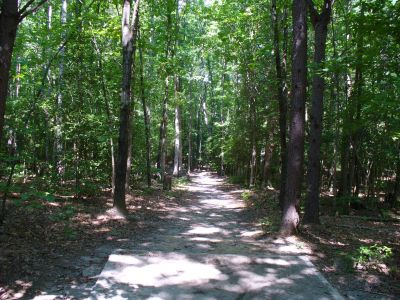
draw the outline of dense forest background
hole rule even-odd
[[[320,223],[320,215],[349,215],[355,210],[369,211],[368,216],[385,220],[394,216],[400,196],[400,2],[395,0],[299,0],[295,1],[257,0],[220,1],[204,0],[126,1],[66,0],[0,0],[0,164],[1,224],[7,219],[7,209],[14,207],[31,212],[45,203],[91,199],[104,192],[113,196],[114,207],[119,214],[127,215],[126,196],[136,188],[145,189],[162,182],[167,191],[175,179],[202,168],[215,171],[237,184],[259,191],[276,190],[279,204],[276,209],[282,214],[280,233],[287,236],[298,232],[300,223]]]
[[[131,79],[127,101],[129,107],[126,136],[127,152],[126,188],[133,184],[150,184],[155,173],[162,177],[166,171],[177,175],[206,165],[222,174],[229,175],[233,181],[250,186],[268,186],[284,190],[286,180],[287,148],[293,137],[289,135],[293,113],[298,108],[292,99],[295,92],[292,80],[295,56],[293,47],[292,6],[290,1],[170,1],[144,1],[138,9],[136,20],[127,20],[132,39]],[[22,1],[17,9],[17,1],[4,0],[2,4],[1,26],[2,86],[2,107],[6,106],[1,144],[1,161],[2,191],[12,189],[14,182],[27,182],[46,198],[62,190],[76,197],[112,185],[115,172],[120,170],[118,146],[121,100],[121,83],[127,72],[121,44],[121,19],[124,8],[119,1]],[[335,1],[309,1],[305,55],[302,59],[307,66],[305,75],[308,83],[305,105],[303,130],[304,146],[300,145],[298,164],[305,172],[304,189],[297,188],[296,193],[304,192],[304,197],[318,198],[319,185],[324,192],[337,197],[335,202],[357,202],[361,198],[370,205],[377,205],[385,199],[393,205],[399,195],[400,146],[399,93],[399,21],[400,7],[397,1],[358,1]],[[12,25],[18,30],[14,48],[7,47],[7,17],[14,3],[19,20]],[[6,55],[13,53],[6,87]],[[325,54],[317,54],[323,44]]]

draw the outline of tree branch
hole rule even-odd
[[[313,1],[314,0],[306,0],[308,5],[309,11],[310,9],[311,16],[312,18],[316,18],[319,17],[319,14],[317,10]]]
[[[35,0],[29,0],[19,11],[20,14],[24,14],[25,12],[28,8]]]
[[[42,0],[34,7],[30,9],[28,9],[29,4],[30,4],[35,0],[31,0],[21,9],[20,14],[20,22],[26,17],[31,14],[37,11],[42,5],[48,1],[49,0]]]

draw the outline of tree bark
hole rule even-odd
[[[2,141],[3,136],[4,120],[8,90],[12,55],[13,51],[18,27],[20,18],[20,15],[18,11],[18,0],[3,0],[1,4],[0,25],[0,141]]]
[[[168,111],[169,89],[169,75],[167,75],[165,81],[165,90],[163,104],[162,119],[160,127],[160,163],[161,181],[164,182],[164,180],[166,169],[166,139],[167,131]]]
[[[177,103],[175,107],[175,134],[174,155],[174,164],[173,175],[175,176],[179,176],[181,168],[182,160],[182,155],[181,134],[181,108],[179,103]],[[179,79],[176,75],[174,81],[175,99],[177,101],[179,101],[178,96],[179,98]]]
[[[192,135],[193,119],[192,115],[193,111],[193,107],[192,92],[192,83],[190,80],[189,85],[189,120],[188,139],[188,150],[187,167],[189,175],[192,171],[193,165],[193,159],[192,140]],[[193,75],[189,76],[192,77],[192,76]]]
[[[114,127],[111,117],[111,111],[110,106],[105,80],[104,74],[103,59],[101,50],[98,45],[95,36],[93,40],[96,51],[98,52],[99,60],[98,62],[101,76],[101,85],[102,93],[105,105],[105,110],[107,117],[108,128],[110,137],[109,140],[110,149],[111,165],[112,172],[111,177],[111,183],[112,195],[114,195],[115,189],[115,174],[116,170],[115,165],[115,153],[114,140],[112,136]]]
[[[18,10],[19,2],[18,0],[2,0],[0,3],[0,144],[3,138],[4,121],[8,91],[11,63],[12,56],[16,37],[19,23],[26,17],[39,9],[48,0],[40,0],[35,5],[34,1],[29,1]]]
[[[140,71],[140,84],[141,98],[144,116],[145,133],[146,149],[146,172],[147,184],[149,188],[151,185],[151,139],[150,120],[149,109],[147,105],[146,97],[145,92],[144,78],[143,65],[143,54],[142,43],[140,43],[139,49]],[[141,40],[139,37],[139,43]]]
[[[286,183],[286,167],[287,163],[286,158],[286,154],[287,118],[287,94],[285,90],[285,85],[280,54],[279,40],[279,32],[276,3],[276,0],[272,0],[272,18],[273,22],[274,42],[275,66],[276,70],[277,84],[277,95],[279,107],[279,118],[280,140],[280,147],[281,169],[281,181],[280,185],[279,202],[282,211],[283,207],[284,195]],[[284,56],[284,60],[286,59]]]
[[[304,151],[305,117],[305,104],[306,96],[307,74],[307,6],[305,0],[293,0],[293,50],[292,73],[292,105],[291,120],[289,136],[289,141],[287,149],[287,162],[286,183],[282,221],[280,229],[280,234],[284,236],[292,235],[297,229],[299,222],[299,216],[298,209],[301,193],[301,186],[303,169]]]
[[[124,3],[122,21],[122,36],[123,58],[123,76],[122,83],[121,104],[118,149],[118,157],[116,167],[114,202],[114,206],[119,214],[126,215],[125,187],[128,151],[128,138],[130,122],[129,123],[131,112],[131,84],[133,61],[133,55],[136,49],[136,43],[140,0],[136,0],[133,11],[132,21],[130,20],[131,10],[131,0],[125,0]]]
[[[308,0],[309,5],[309,9],[311,13],[311,22],[314,28],[314,63],[315,67],[312,86],[312,104],[310,122],[311,120],[310,133],[310,146],[308,156],[308,195],[305,207],[304,223],[310,223],[319,224],[319,198],[320,186],[321,152],[323,111],[323,103],[325,84],[324,78],[321,74],[325,57],[326,44],[328,29],[328,25],[330,21],[331,11],[333,0],[325,0],[322,12],[318,13],[312,0]]]
[[[171,7],[172,2],[168,1],[167,6],[167,25],[166,23],[167,31],[167,40],[165,52],[165,59],[167,62],[165,72],[165,87],[163,103],[162,116],[160,127],[159,150],[159,165],[161,174],[161,180],[164,184],[166,169],[167,133],[168,112],[169,92],[169,82],[171,70],[170,69],[170,60],[172,52],[171,46],[172,42],[172,11],[173,7]]]
[[[396,170],[394,192],[393,194],[394,202],[393,201],[395,208],[400,200],[400,147],[399,145],[398,157],[399,157],[396,164]]]
[[[256,171],[256,159],[257,155],[256,146],[256,119],[255,98],[251,95],[250,102],[250,114],[251,134],[250,132],[251,138],[251,148],[250,167],[249,186],[252,187],[255,185]]]
[[[262,180],[263,180],[262,184],[264,188],[270,185],[270,179],[271,161],[275,146],[274,141],[273,142],[274,134],[275,122],[274,120],[269,123],[273,123],[272,124],[268,126],[268,134],[265,142],[264,159],[263,171]]]
[[[64,172],[64,166],[62,157],[63,155],[62,127],[63,123],[63,91],[64,67],[65,47],[63,47],[60,52],[59,70],[58,79],[58,83],[56,101],[55,131],[54,144],[54,163],[58,180],[63,176]],[[61,0],[61,14],[60,16],[61,26],[65,27],[67,20],[67,7],[68,5],[67,0]],[[65,41],[66,37],[66,29],[64,28],[62,30],[62,41]]]

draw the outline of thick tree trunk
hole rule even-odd
[[[3,137],[4,120],[9,81],[12,55],[19,23],[18,0],[3,0],[1,3],[0,26],[0,143]]]
[[[293,234],[297,229],[299,222],[299,214],[297,210],[299,204],[301,193],[301,186],[303,169],[304,151],[305,117],[305,104],[306,96],[307,74],[307,6],[305,0],[293,0],[293,50],[292,73],[292,104],[291,121],[287,151],[287,162],[286,183],[282,221],[280,230],[280,234],[284,236]]]
[[[116,167],[115,185],[114,202],[114,206],[119,213],[126,216],[125,187],[128,152],[128,138],[130,122],[129,123],[131,112],[131,84],[133,60],[133,55],[136,49],[135,43],[136,43],[139,9],[140,0],[136,0],[134,7],[132,21],[130,21],[131,9],[131,3],[129,0],[125,0],[123,10],[122,35],[123,57],[123,75],[122,84],[121,103],[118,147],[118,157]]]
[[[330,20],[332,0],[325,0],[323,10],[321,14],[317,13],[312,4],[310,5],[311,18],[315,33],[314,36],[314,64],[316,68],[314,71],[312,87],[312,99],[310,135],[310,146],[308,156],[308,195],[305,207],[304,223],[310,223],[319,224],[319,200],[320,184],[321,154],[320,152],[322,140],[323,103],[325,84],[323,76],[321,74],[325,56],[326,42],[328,29],[327,27]]]

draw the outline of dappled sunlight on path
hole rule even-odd
[[[194,174],[191,183],[187,185],[182,205],[174,208],[158,223],[153,233],[139,240],[135,240],[124,249],[117,250],[110,256],[93,289],[78,294],[77,298],[100,299],[239,299],[341,299],[341,297],[317,271],[307,257],[307,249],[303,249],[290,240],[257,239],[262,232],[248,218],[244,204],[240,199],[241,190],[229,185],[222,179],[213,174],[204,172]]]

